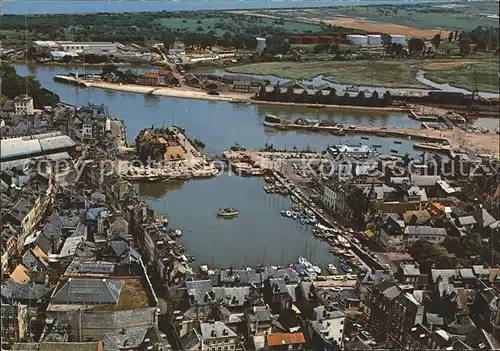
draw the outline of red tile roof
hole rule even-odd
[[[283,345],[300,344],[305,343],[305,339],[303,333],[299,332],[295,333],[287,333],[269,334],[267,337],[267,342],[268,346],[278,346]]]

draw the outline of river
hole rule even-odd
[[[169,216],[171,227],[183,229],[184,233],[179,241],[186,245],[188,253],[196,257],[195,265],[205,263],[222,267],[231,265],[238,267],[260,263],[273,264],[287,263],[296,259],[298,255],[306,253],[308,257],[324,266],[329,263],[337,263],[332,255],[328,254],[328,245],[316,239],[309,228],[301,227],[297,222],[280,216],[280,210],[290,207],[289,199],[264,193],[262,178],[243,178],[224,173],[212,180],[180,181],[157,184],[142,184],[138,187],[141,195],[156,211]],[[54,82],[53,75],[67,73],[69,68],[61,66],[36,66],[16,65],[16,71],[22,75],[30,74],[35,76],[45,88],[57,93],[63,102],[78,105],[90,103],[105,104],[112,115],[125,121],[128,141],[133,141],[140,130],[151,125],[169,125],[173,123],[185,128],[188,136],[201,138],[207,146],[205,152],[214,155],[226,150],[236,142],[247,148],[261,148],[265,143],[272,144],[277,148],[308,147],[322,151],[328,144],[343,143],[358,144],[362,142],[381,144],[383,153],[389,153],[391,149],[398,149],[400,156],[406,152],[413,153],[412,142],[406,140],[400,145],[394,145],[392,139],[372,137],[367,141],[355,136],[338,137],[325,134],[265,129],[262,124],[262,116],[269,111],[289,120],[301,117],[367,125],[419,127],[418,122],[409,119],[405,112],[375,112],[252,105],[237,105],[225,102],[159,97],[91,88],[85,89]],[[219,207],[239,207],[241,215],[231,220],[218,220],[215,215]]]
[[[0,3],[3,8],[3,14],[61,14],[72,13],[123,12],[188,11],[209,10],[250,9],[297,8],[339,6],[355,6],[385,4],[401,4],[408,3],[408,1],[394,0],[349,0],[345,1],[339,0],[269,0],[265,1],[259,0],[193,0],[161,1],[154,0],[132,1],[111,0],[107,1],[79,1],[75,0],[67,1],[47,1],[29,0],[19,1],[7,0]],[[451,2],[451,0],[415,0],[410,3]]]

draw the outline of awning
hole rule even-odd
[[[366,237],[371,238],[375,235],[374,234],[371,230],[366,230],[364,233],[364,234]]]

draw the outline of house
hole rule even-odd
[[[219,321],[217,321],[210,323],[201,323],[199,329],[194,329],[183,337],[181,339],[181,345],[184,350],[208,350],[212,351],[219,350],[235,350],[238,342],[238,335],[223,323]]]
[[[2,347],[4,343],[20,341],[24,339],[27,335],[27,330],[29,321],[28,319],[27,306],[17,302],[10,304],[2,302],[1,305],[1,318],[2,322],[1,333]]]
[[[171,347],[165,334],[160,331],[155,325],[150,327],[147,327],[135,329],[127,329],[125,328],[119,331],[113,332],[108,332],[104,334],[103,345],[105,351],[129,349],[140,350],[170,350]]]
[[[343,342],[346,316],[342,311],[335,310],[330,307],[321,305],[314,308],[313,318],[308,325],[307,330],[309,337],[313,342],[314,349],[330,349],[334,346],[339,349],[342,348]]]
[[[91,140],[93,137],[93,127],[94,123],[92,119],[88,118],[84,118],[82,122],[82,140]]]
[[[443,242],[446,238],[447,232],[445,228],[439,228],[428,226],[406,226],[404,232],[404,240],[406,245],[410,246],[416,242],[416,241],[423,240],[430,242],[434,244],[439,244]]]
[[[385,219],[383,219],[382,224],[379,229],[378,236],[378,241],[385,251],[392,252],[400,252],[403,250],[404,246],[403,236],[406,225],[404,221],[400,219],[398,214],[394,213],[385,214]]]
[[[283,333],[271,334],[267,335],[267,349],[271,350],[275,349],[277,350],[281,349],[290,350],[302,349],[305,343],[305,339],[302,332],[298,332],[294,333]]]
[[[424,308],[415,298],[412,294],[412,288],[407,286],[399,286],[394,281],[388,280],[367,288],[367,295],[365,298],[363,312],[369,317],[371,332],[377,341],[382,341],[387,339],[389,334],[390,339],[395,340],[402,344],[406,343],[407,334],[415,324],[422,323],[424,312]]]
[[[34,110],[33,99],[31,96],[24,94],[21,95],[14,98],[14,104],[15,114],[24,115],[30,115],[34,113]]]
[[[419,267],[417,264],[405,264],[401,263],[398,268],[397,277],[399,282],[403,284],[411,285],[415,286],[419,283],[421,275]]]
[[[251,92],[251,81],[247,80],[248,81],[234,81],[233,84],[233,91],[236,92],[247,93]]]
[[[246,310],[245,314],[247,326],[247,334],[252,340],[254,349],[260,350],[265,348],[265,336],[272,333],[272,326],[273,316],[268,306],[253,306]]]

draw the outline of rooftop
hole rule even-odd
[[[216,321],[212,323],[201,323],[200,326],[201,336],[205,339],[211,339],[224,338],[235,337],[238,335],[223,323],[219,321]]]
[[[305,343],[305,339],[303,333],[299,332],[295,333],[285,333],[271,334],[267,335],[267,346],[271,346],[292,345]]]

